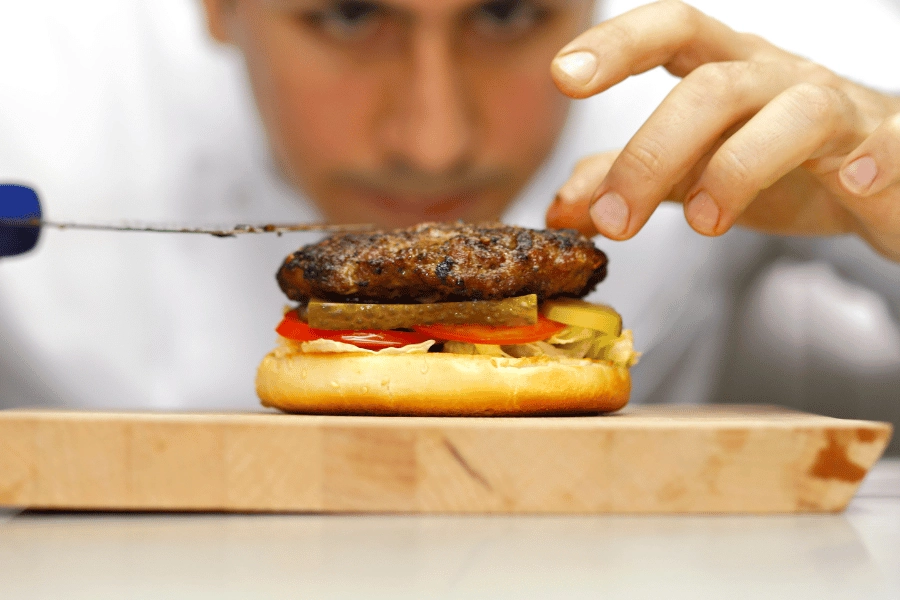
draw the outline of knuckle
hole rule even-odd
[[[686,79],[708,89],[726,89],[734,81],[736,73],[734,63],[728,62],[718,62],[714,63],[706,63],[696,68]]]
[[[797,101],[810,106],[812,110],[826,110],[830,105],[832,101],[832,92],[825,86],[809,82],[801,82],[788,89],[788,94]]]
[[[876,153],[891,157],[888,161],[892,162],[894,157],[900,154],[900,113],[896,113],[886,118],[869,138],[866,144]]]
[[[669,12],[669,17],[677,23],[691,24],[695,23],[700,13],[697,9],[680,0],[664,0],[660,4],[664,4]]]
[[[727,105],[731,105],[743,95],[745,86],[746,77],[750,69],[746,62],[728,62],[705,63],[692,71],[683,81],[682,85],[694,95],[700,102]]]
[[[614,19],[600,25],[603,29],[603,35],[608,41],[612,47],[618,48],[625,53],[629,53],[630,49],[634,48],[638,43],[633,31],[620,20]]]
[[[885,120],[885,126],[890,136],[900,138],[900,112],[892,115]]]
[[[629,144],[622,152],[619,157],[620,164],[627,170],[635,172],[644,180],[654,181],[659,180],[666,164],[665,151],[660,144],[650,141],[644,141],[637,144]]]
[[[802,75],[806,81],[821,86],[829,87],[836,86],[839,82],[839,77],[826,67],[810,61],[804,60],[800,62],[800,67]]]
[[[725,189],[742,190],[754,188],[756,184],[755,168],[751,161],[731,148],[724,146],[712,159],[708,167],[724,184]]]
[[[805,117],[808,121],[817,122],[831,118],[835,112],[835,108],[838,103],[838,94],[833,88],[808,82],[803,82],[793,86],[785,92],[785,99],[798,115]]]
[[[754,58],[762,60],[771,59],[773,55],[778,55],[782,52],[760,35],[747,32],[740,32],[736,34],[736,39],[740,42],[742,46],[746,48]]]

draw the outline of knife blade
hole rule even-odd
[[[21,254],[30,251],[36,244],[42,229],[105,231],[110,232],[135,232],[197,234],[205,234],[220,238],[235,237],[239,235],[272,233],[279,235],[296,232],[343,233],[373,230],[375,226],[371,224],[284,223],[244,224],[222,227],[178,225],[131,222],[110,223],[55,221],[42,218],[42,208],[37,193],[30,187],[14,184],[0,184],[0,257]]]
[[[239,224],[229,227],[214,227],[135,223],[124,223],[118,224],[106,223],[60,222],[36,218],[24,219],[12,219],[0,217],[0,227],[33,228],[45,228],[102,231],[205,234],[217,237],[232,237],[243,234],[275,233],[279,235],[292,232],[315,232],[338,233],[372,230],[375,226],[371,224],[290,223],[284,224]]]

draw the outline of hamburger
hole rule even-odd
[[[630,334],[613,308],[580,300],[606,277],[607,257],[589,239],[572,230],[534,230],[498,224],[425,224],[406,229],[335,235],[301,249],[287,257],[276,276],[282,291],[297,304],[287,307],[278,327],[278,346],[264,358],[258,369],[256,388],[263,405],[299,413],[457,416],[571,414],[615,411],[626,404],[630,390],[629,368],[638,360]]]

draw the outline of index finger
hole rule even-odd
[[[555,82],[562,92],[574,98],[584,98],[606,90],[630,76],[645,72],[658,66],[665,66],[672,74],[682,77],[704,63],[749,59],[763,46],[772,47],[755,36],[739,33],[687,4],[674,0],[664,0],[639,7],[593,27],[565,46],[552,62],[551,71]]]

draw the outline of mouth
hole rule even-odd
[[[356,188],[353,194],[361,204],[387,216],[388,221],[402,225],[413,224],[425,221],[450,221],[464,219],[472,211],[473,207],[478,206],[483,193],[477,190],[453,191],[434,194],[417,194],[399,193],[381,190]]]

